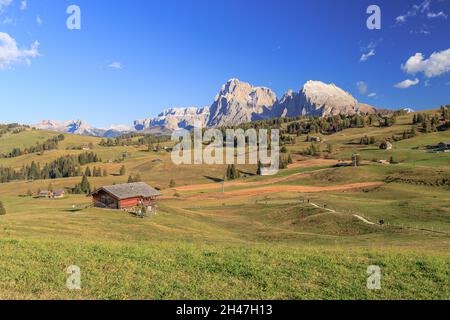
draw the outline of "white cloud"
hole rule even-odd
[[[9,24],[13,24],[14,22],[14,20],[13,19],[9,17],[5,17],[2,22],[2,24],[6,25]]]
[[[39,26],[42,25],[43,21],[40,16],[36,16],[36,21]]]
[[[450,71],[450,49],[439,52],[434,52],[427,60],[422,53],[417,53],[413,56],[408,59],[404,66],[402,64],[402,69],[409,74],[414,74],[422,72],[429,78],[434,77],[441,75]]]
[[[22,2],[21,0],[20,9],[21,11],[22,9],[22,11],[27,9],[27,2],[28,1],[24,0]]]
[[[16,63],[24,63],[30,66],[31,62],[31,59],[40,56],[38,49],[39,45],[40,45],[38,41],[36,41],[31,45],[30,49],[19,49],[15,40],[10,35],[6,33],[0,32],[0,69],[7,69]]]
[[[427,17],[431,19],[436,18],[441,18],[441,17],[445,19],[447,19],[448,16],[442,11],[441,11],[437,13],[433,12],[429,12],[427,15]]]
[[[368,85],[363,81],[358,81],[356,84],[358,91],[360,94],[365,95],[367,93],[368,89]]]
[[[367,53],[363,54],[362,55],[360,59],[360,62],[364,62],[368,60],[371,57],[376,55],[375,51],[376,50],[372,49]]]
[[[417,85],[420,82],[419,79],[416,78],[415,80],[410,80],[408,79],[394,85],[395,88],[404,89],[409,88],[409,87]]]
[[[413,30],[410,31],[411,34],[417,34],[426,35],[430,35],[431,33],[430,31],[423,29],[421,29],[417,31]]]
[[[413,5],[411,9],[406,12],[405,14],[398,16],[395,20],[397,24],[401,24],[406,22],[409,18],[414,17],[422,13],[423,14],[431,9],[430,8],[431,0],[424,0],[423,2],[417,5]]]
[[[374,98],[378,95],[375,93],[370,93],[368,96],[368,97],[373,98]]]
[[[406,22],[407,18],[407,16],[405,15],[400,16],[396,17],[396,22],[398,23],[402,23]]]
[[[0,11],[1,11],[12,3],[12,0],[0,0]]]
[[[120,69],[123,69],[123,67],[121,63],[119,62],[114,62],[110,64],[107,66],[114,69],[122,70]]]

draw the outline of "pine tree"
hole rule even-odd
[[[122,165],[120,169],[119,174],[120,176],[124,176],[126,174],[126,170],[125,166]]]
[[[86,175],[83,175],[82,182],[81,180],[80,186],[80,190],[82,193],[89,194],[91,191],[90,184],[88,180]]]
[[[257,175],[261,175],[262,173],[262,165],[261,161],[258,161],[257,170]]]
[[[169,186],[170,188],[174,188],[176,185],[176,184],[175,180],[171,179],[173,180],[170,180]]]
[[[289,164],[293,164],[293,160],[291,156],[291,154],[288,155],[288,161],[287,159],[288,163]]]
[[[235,165],[234,164],[227,166],[227,175],[226,175],[228,180],[232,180],[237,179],[240,177],[240,172],[237,170]]]
[[[0,215],[4,215],[6,214],[6,210],[2,202],[0,200]]]

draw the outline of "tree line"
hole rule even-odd
[[[22,149],[18,148],[14,148],[11,152],[4,154],[0,154],[0,158],[13,158],[18,157],[25,154],[35,153],[42,152],[47,150],[51,150],[58,149],[58,144],[59,142],[64,140],[64,135],[60,134],[41,143],[37,143],[36,145],[26,148]]]
[[[104,147],[127,146],[140,146],[153,144],[157,144],[170,141],[172,137],[166,136],[149,134],[135,133],[129,133],[115,138],[111,138],[103,139],[100,141],[99,145]],[[137,138],[139,139],[132,139]]]
[[[27,180],[50,179],[66,178],[71,177],[82,176],[83,174],[81,167],[82,166],[90,163],[101,162],[101,160],[95,153],[89,152],[91,153],[86,152],[79,155],[73,155],[63,156],[43,166],[33,161],[30,165],[24,165],[21,169],[17,170],[10,167],[0,167],[0,183],[4,183],[17,180]]]

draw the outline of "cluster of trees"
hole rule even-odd
[[[442,105],[440,109],[441,113],[441,116],[444,122],[445,121],[449,121],[450,119],[450,103],[449,105],[443,106]]]
[[[437,131],[440,124],[439,116],[437,115],[424,114],[418,113],[420,114],[415,114],[413,117],[413,122],[412,120],[413,125],[420,125],[423,133],[428,133],[435,132]]]
[[[39,163],[33,162],[29,165],[24,166],[20,169],[16,170],[10,167],[0,167],[0,183],[10,182],[16,180],[26,180],[49,179],[65,178],[70,177],[82,176],[82,171],[81,166],[91,163],[99,162],[102,160],[94,153],[86,153],[88,152],[78,155],[70,155],[61,157],[50,163],[46,164],[42,167]]]
[[[379,122],[379,127],[390,127],[396,124],[397,119],[395,115],[394,116],[388,117],[383,117]]]
[[[104,177],[108,176],[108,173],[106,169],[102,170],[100,167],[96,167],[94,166],[92,170],[91,170],[89,166],[88,166],[85,171],[84,175],[88,177]]]
[[[226,173],[226,179],[229,180],[234,180],[240,178],[240,172],[237,170],[235,165],[233,164],[229,165],[228,165]]]
[[[320,117],[302,118],[291,123],[287,127],[286,132],[289,134],[296,134],[297,136],[311,134],[316,134],[320,133],[325,134],[333,134],[349,128],[362,128],[368,126],[373,126],[388,127],[394,125],[396,121],[396,113],[389,116],[381,115],[382,114],[362,115],[356,114],[354,115],[338,115],[325,118]]]
[[[289,166],[288,165],[293,163],[293,161],[291,156],[288,152],[288,154],[281,154],[280,156],[279,169],[285,169]]]
[[[92,190],[91,191],[91,186],[86,175],[83,175],[82,177],[82,181],[70,190],[70,193],[75,194],[90,194]]]
[[[0,154],[0,158],[12,158],[20,156],[26,154],[42,152],[48,150],[53,150],[58,148],[58,143],[63,140],[64,140],[64,135],[62,134],[55,137],[49,139],[42,143],[38,143],[34,146],[29,147],[24,149],[16,148],[15,148],[10,152],[6,154]]]
[[[302,154],[306,156],[318,156],[322,154],[322,150],[320,145],[315,143],[312,143],[309,147],[302,151]]]
[[[142,182],[141,176],[138,174],[134,176],[130,175],[128,179],[128,183],[131,183]]]
[[[362,145],[370,145],[375,143],[376,142],[375,137],[371,136],[372,137],[365,136],[361,138],[360,143]]]
[[[170,141],[172,137],[168,136],[165,136],[149,134],[135,133],[130,133],[114,138],[102,139],[98,145],[106,147],[125,146],[140,146],[154,144],[158,144]],[[133,139],[138,138],[139,139]]]
[[[8,133],[15,134],[17,134],[26,130],[27,130],[28,126],[18,125],[20,124],[14,123],[12,124],[0,124],[0,137]]]

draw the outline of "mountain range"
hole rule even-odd
[[[236,79],[230,79],[220,90],[211,106],[166,109],[155,118],[147,118],[139,120],[135,120],[132,127],[124,125],[112,126],[107,129],[94,128],[82,120],[58,121],[45,120],[33,125],[36,129],[104,137],[115,137],[125,133],[138,132],[166,134],[179,129],[190,129],[199,123],[204,127],[212,127],[231,126],[258,120],[279,117],[314,116],[326,117],[330,115],[336,115],[371,114],[377,111],[375,107],[358,102],[351,94],[333,84],[326,84],[320,81],[309,81],[297,92],[290,90],[279,99],[271,89],[266,87],[256,87]]]

